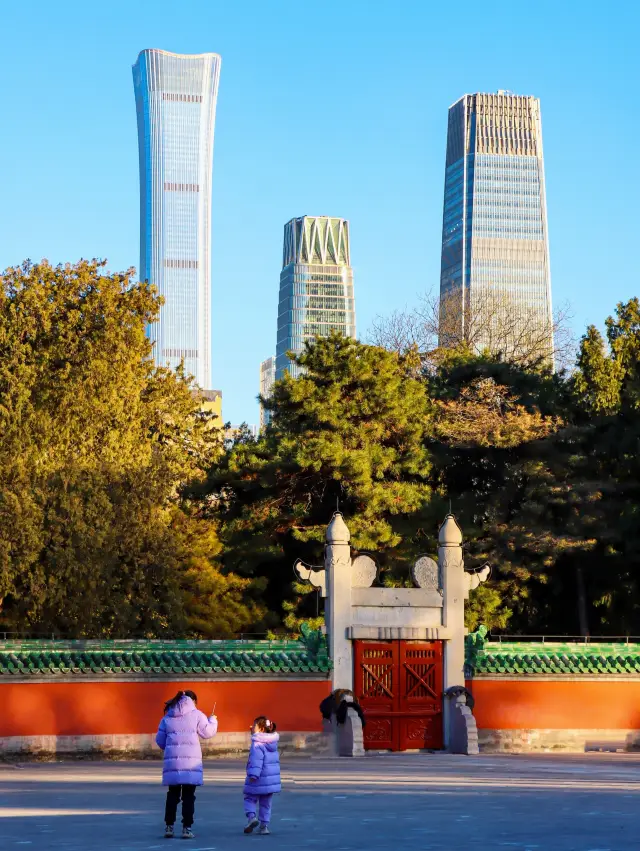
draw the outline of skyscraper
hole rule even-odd
[[[154,284],[165,301],[158,322],[151,325],[148,332],[153,344],[156,363],[176,368],[183,359],[186,371],[194,376],[201,388],[211,388],[210,277],[211,224],[210,219],[214,123],[221,59],[217,54],[183,55],[153,49],[141,51],[133,68],[138,128],[140,179],[140,278]]]
[[[267,399],[271,394],[272,387],[275,380],[276,370],[276,358],[272,356],[262,362],[260,366],[260,396]],[[260,431],[270,422],[270,412],[265,409],[261,403],[260,408]]]
[[[300,370],[287,359],[287,351],[301,352],[306,341],[318,336],[327,336],[331,330],[337,330],[350,337],[355,337],[355,307],[352,270],[350,264],[349,222],[343,219],[323,216],[319,217],[303,216],[289,221],[284,227],[283,268],[281,273],[277,331],[276,362],[276,378],[281,378],[287,369],[296,378]]]
[[[447,345],[451,337],[466,340],[475,348],[501,349],[505,354],[518,354],[518,349],[536,338],[552,358],[551,294],[540,104],[537,98],[500,91],[496,94],[466,94],[449,108],[443,219],[440,292],[441,316],[440,345]]]

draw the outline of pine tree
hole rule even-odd
[[[607,320],[607,345],[594,327],[589,328],[581,341],[577,371],[563,390],[564,425],[546,438],[524,446],[517,463],[508,478],[500,499],[492,499],[496,511],[480,543],[498,568],[500,593],[514,612],[508,627],[523,632],[617,635],[635,633],[640,612],[640,432],[638,365],[640,350],[640,308],[637,298],[617,306],[616,315]]]
[[[276,625],[283,598],[289,599],[289,626],[296,623],[290,599],[303,589],[291,589],[293,563],[299,556],[313,564],[321,563],[326,527],[337,507],[344,513],[352,534],[352,545],[357,549],[381,552],[401,547],[403,522],[429,502],[433,493],[429,483],[432,462],[426,443],[433,426],[433,408],[419,374],[419,363],[414,354],[402,356],[334,334],[307,344],[304,352],[294,359],[305,371],[295,380],[288,375],[274,385],[272,397],[262,401],[272,414],[271,424],[257,441],[241,441],[233,446],[214,470],[209,489],[223,523],[224,561],[226,569],[249,576],[268,576],[266,603],[274,614],[267,625]],[[316,615],[314,603],[308,600],[306,615]]]

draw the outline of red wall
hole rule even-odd
[[[166,682],[138,682],[0,683],[0,736],[139,734],[155,732],[163,713],[163,704],[179,690],[189,688],[196,692],[200,709],[209,715],[215,702],[220,732],[247,732],[254,718],[263,713],[276,722],[281,732],[321,731],[320,701],[330,692],[330,681],[277,681]]]
[[[476,679],[467,684],[475,697],[474,715],[479,729],[640,729],[640,681],[558,681],[488,680]]]
[[[317,705],[330,691],[330,681],[275,681],[145,682],[0,683],[0,736],[140,734],[155,732],[162,715],[163,703],[180,689],[191,688],[198,694],[200,708],[209,714],[215,701],[221,732],[247,732],[254,717],[263,713],[274,720],[282,732],[321,731],[321,719]],[[467,683],[475,698],[474,714],[479,729],[640,729],[640,681],[592,681],[492,680],[477,679]]]

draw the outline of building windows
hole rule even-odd
[[[186,369],[203,389],[211,388],[210,341],[210,262],[211,256],[210,215],[214,120],[221,58],[215,54],[181,55],[159,50],[141,51],[133,70],[140,156],[141,214],[140,278],[153,283],[164,300],[157,322],[149,326],[148,335],[154,346],[154,355],[160,365],[176,368],[183,359]]]
[[[202,103],[203,99],[202,95],[196,94],[173,93],[169,92],[162,92],[162,100],[166,101],[177,102]]]
[[[543,159],[536,153],[542,150],[539,102],[533,97],[477,94],[465,96],[450,108],[449,115],[443,218],[441,272],[441,297],[465,293],[461,327],[472,319],[466,312],[474,304],[481,313],[484,299],[503,298],[534,321],[551,329],[551,301]],[[482,325],[482,317],[475,315],[473,321]],[[524,125],[525,132],[514,132]]]
[[[287,359],[287,351],[301,352],[306,341],[318,336],[326,336],[333,330],[338,330],[346,336],[356,337],[355,308],[353,289],[353,273],[348,263],[331,265],[326,258],[349,260],[349,238],[348,221],[326,217],[304,217],[292,220],[285,227],[284,252],[284,266],[281,274],[276,355],[276,373],[279,378],[288,370],[295,378],[300,370]],[[305,262],[292,262],[297,257]],[[310,262],[314,257],[318,262]]]
[[[185,260],[165,258],[164,263],[165,268],[178,269],[198,269],[198,260]]]
[[[200,188],[198,184],[189,183],[185,183],[165,182],[164,187],[165,191],[188,192],[199,192]]]
[[[179,359],[198,358],[198,351],[191,349],[162,349],[162,355],[167,358]]]

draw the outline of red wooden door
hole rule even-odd
[[[418,643],[401,641],[399,650],[400,682],[400,710],[399,727],[400,749],[426,748],[441,749],[443,745],[442,701],[443,687],[443,658],[441,641]]]
[[[399,750],[399,741],[393,719],[398,703],[398,658],[399,642],[395,641],[381,642],[355,641],[355,694],[366,715],[366,724],[364,730],[364,747],[370,749],[382,749]]]
[[[443,681],[442,642],[381,641],[355,641],[355,692],[365,714],[367,722],[364,731],[364,748],[399,750],[427,748],[439,749],[443,747],[442,715],[442,691]]]

